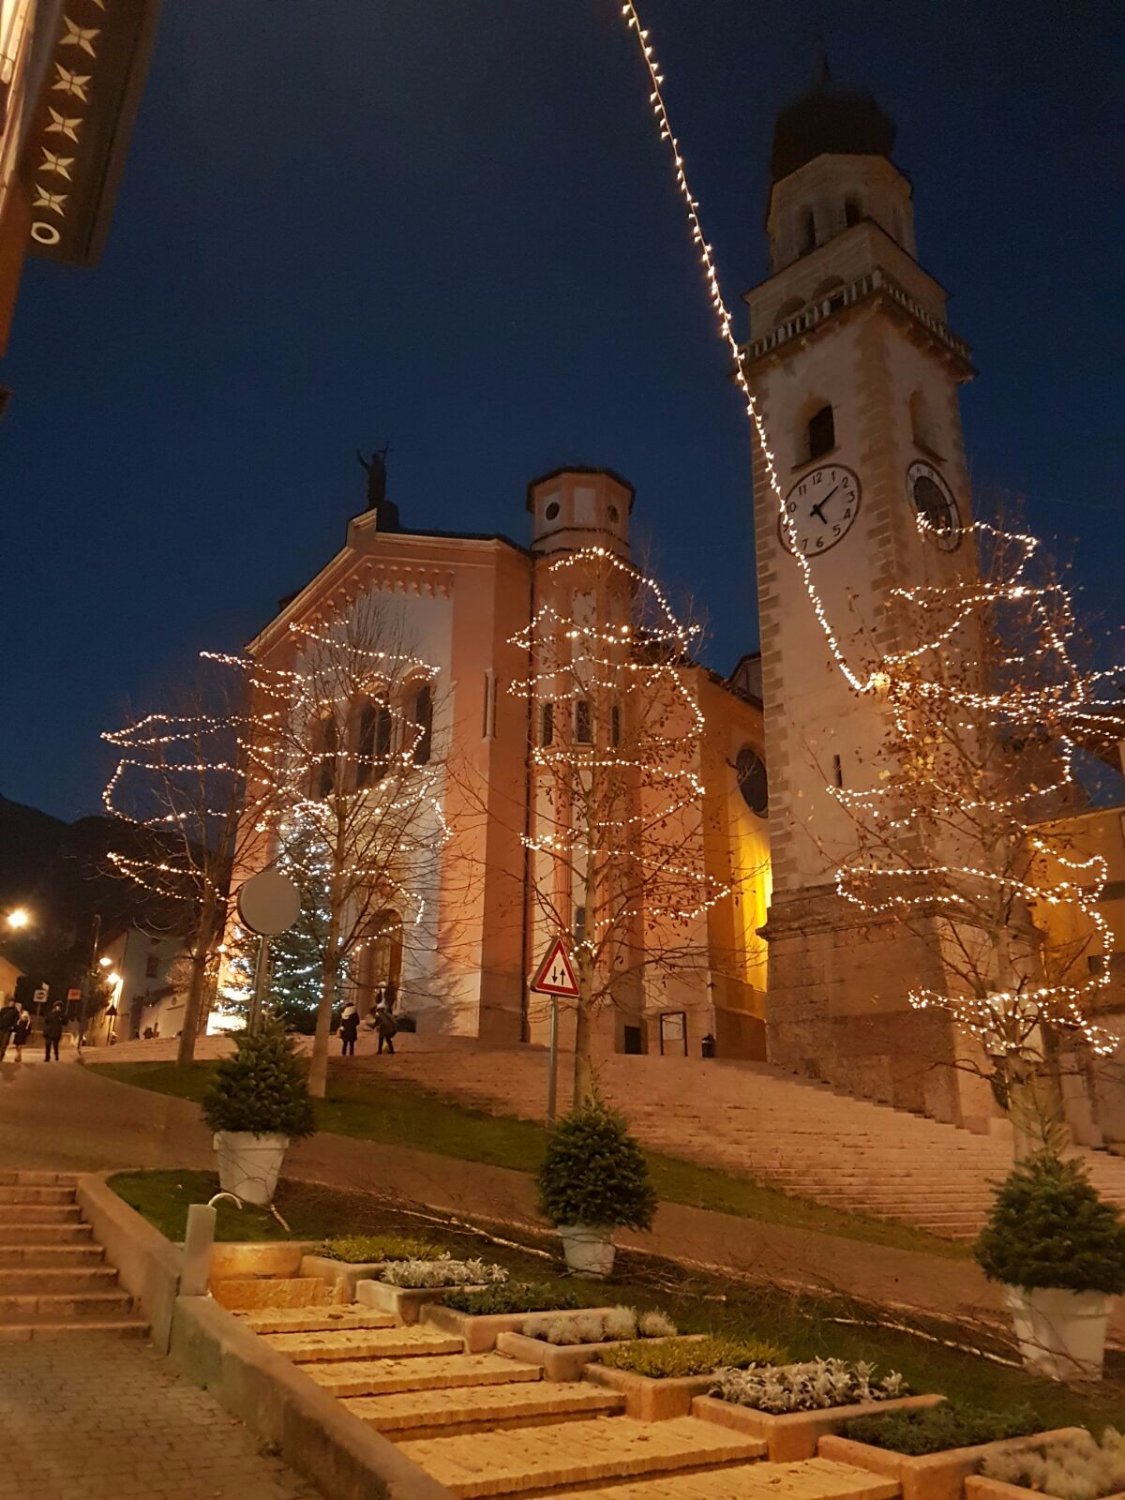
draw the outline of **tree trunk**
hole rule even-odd
[[[309,1091],[312,1097],[322,1099],[326,1096],[328,1060],[332,1011],[336,1002],[338,984],[339,954],[338,950],[340,919],[338,908],[334,908],[330,917],[328,940],[323,964],[322,991],[318,1012],[308,1079]]]
[[[573,1107],[578,1108],[591,1102],[594,1095],[594,1075],[590,1053],[590,1039],[591,1035],[589,1003],[583,996],[577,1002],[576,1019],[573,1097]]]
[[[186,1066],[194,1061],[196,1041],[201,1027],[207,965],[210,954],[210,943],[207,938],[213,931],[215,923],[215,901],[213,895],[205,899],[197,929],[195,950],[192,954],[190,980],[177,1053],[177,1066]]]

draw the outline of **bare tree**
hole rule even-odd
[[[329,626],[292,625],[283,664],[276,659],[247,662],[256,716],[269,723],[272,732],[252,750],[250,783],[260,789],[278,868],[288,869],[304,892],[320,892],[308,924],[320,951],[322,972],[309,1086],[315,1097],[325,1096],[331,1019],[347,966],[366,948],[393,935],[409,943],[411,932],[425,931],[425,914],[440,852],[448,836],[440,801],[442,766],[435,741],[436,670],[410,651],[401,612],[379,595],[367,595]]]
[[[912,1007],[942,1009],[980,1044],[980,1068],[1013,1118],[1018,1155],[1050,1143],[1056,1118],[1047,1068],[1053,1037],[1067,1035],[1102,1053],[1114,1043],[1089,1016],[1109,973],[1085,963],[1088,954],[1106,952],[1112,941],[1096,903],[1106,874],[1103,861],[1072,856],[1052,819],[1077,804],[1074,758],[1080,744],[1120,738],[1125,725],[1119,691],[1107,685],[1110,674],[1084,668],[1069,596],[1033,538],[979,523],[964,533],[980,550],[980,567],[967,566],[947,585],[896,589],[893,596],[899,646],[881,660],[869,679],[885,705],[885,728],[878,785],[861,790],[829,788],[856,821],[856,849],[837,872],[838,891],[868,913],[892,913],[920,935],[937,935],[949,984],[943,990],[914,986],[907,993]],[[1073,905],[1089,938],[1085,943],[1052,946],[1032,917],[1036,907]]]
[[[102,798],[108,812],[132,824],[141,839],[136,853],[110,852],[112,866],[155,896],[165,928],[182,934],[190,963],[183,1026],[179,1040],[178,1063],[190,1064],[206,1013],[205,998],[226,924],[232,873],[241,865],[252,864],[261,845],[265,789],[247,785],[248,754],[268,735],[268,726],[251,718],[244,683],[205,663],[181,695],[177,713],[151,713],[103,736],[120,756]]]
[[[574,1097],[577,1104],[592,1093],[591,1028],[596,1011],[611,1004],[640,1006],[646,983],[661,975],[680,979],[709,965],[706,910],[731,890],[708,875],[704,862],[704,789],[700,769],[703,716],[690,687],[692,629],[680,625],[656,584],[607,549],[591,548],[561,556],[547,568],[548,602],[513,641],[528,653],[530,676],[510,689],[531,699],[531,819],[525,842],[531,854],[532,887],[539,918],[548,935],[564,938],[573,947],[577,986]]]

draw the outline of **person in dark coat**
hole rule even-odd
[[[13,1000],[7,1000],[0,1008],[0,1062],[4,1057],[20,1016],[20,1008]]]
[[[393,982],[388,982],[385,988],[383,1002],[389,1014],[393,1014],[397,1003],[397,988]]]
[[[358,1010],[354,1004],[348,1003],[342,1013],[339,1028],[343,1056],[354,1056],[360,1021]]]
[[[393,1055],[394,1051],[393,1038],[397,1030],[397,1024],[386,1002],[375,1011],[375,1025],[378,1036],[377,1054],[382,1054],[384,1050]]]
[[[22,1049],[29,1039],[33,1025],[31,1014],[21,1004],[19,1018],[16,1024],[13,1035],[13,1041],[16,1051],[17,1062],[22,1062]]]
[[[45,1017],[43,1023],[43,1033],[45,1045],[45,1061],[50,1062],[53,1049],[54,1060],[59,1061],[59,1044],[65,1028],[65,1019],[61,1004],[55,1003]]]

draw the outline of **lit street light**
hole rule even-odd
[[[25,907],[17,907],[10,911],[6,917],[7,926],[15,931],[27,928],[31,922],[31,914]]]

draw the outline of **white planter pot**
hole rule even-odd
[[[1029,1289],[1007,1286],[1005,1292],[1025,1367],[1030,1371],[1058,1381],[1101,1378],[1111,1297],[1101,1292],[1078,1292],[1053,1288]]]
[[[565,1262],[570,1269],[596,1278],[607,1277],[612,1271],[615,1255],[615,1248],[612,1237],[612,1229],[606,1227],[577,1224],[568,1226],[556,1226],[563,1244]]]
[[[289,1138],[283,1135],[220,1131],[214,1134],[213,1145],[216,1153],[221,1188],[252,1204],[265,1205],[272,1202],[284,1156],[289,1145]]]

